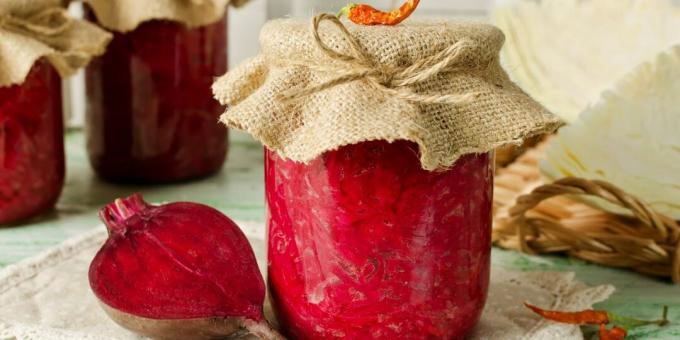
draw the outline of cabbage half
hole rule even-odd
[[[610,90],[605,91],[597,101],[583,112],[576,121],[560,130],[556,138],[551,141],[544,160],[540,164],[541,171],[548,181],[568,176],[605,180],[638,197],[660,212],[680,220],[680,44],[656,56],[654,61],[641,64],[615,84]],[[610,211],[622,212],[615,207],[601,200],[594,200],[588,202]]]
[[[515,82],[550,110],[568,122],[573,122],[587,106],[597,100],[600,94],[634,67],[673,45],[680,42],[680,7],[666,0],[517,0],[504,2],[492,11],[492,21],[505,32],[507,41],[502,52],[504,66]]]

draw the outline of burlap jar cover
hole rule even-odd
[[[34,63],[39,59],[45,57],[56,69],[63,76],[68,76],[88,63],[92,57],[103,53],[108,42],[112,38],[110,34],[87,22],[69,17],[61,0],[2,0],[0,4],[0,87],[23,83]]]
[[[151,20],[165,20],[183,23],[188,27],[204,26],[219,21],[224,15],[228,4],[238,7],[244,4],[249,0],[82,0],[92,9],[101,25],[110,30],[118,32],[128,32],[133,30],[142,23]]]
[[[261,54],[249,60],[217,80],[213,87],[216,98],[229,107],[220,119],[226,125],[246,131],[283,157],[300,162],[307,162],[327,151],[369,140],[405,140],[417,143],[420,147],[422,168],[429,170],[451,167],[461,155],[489,151],[501,145],[521,142],[524,138],[555,130],[562,122],[530,98],[508,78],[499,63],[499,53],[505,37],[497,28],[483,23],[422,22],[412,21],[396,26],[360,26],[340,21],[332,15],[323,14],[314,18],[311,27],[307,22],[291,19],[276,20],[266,24],[261,33]]]

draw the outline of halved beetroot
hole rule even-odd
[[[122,326],[140,334],[161,339],[201,339],[227,336],[244,328],[263,338],[274,339],[281,337],[270,328],[263,315],[263,305],[265,297],[265,285],[252,249],[243,233],[234,222],[215,209],[200,204],[183,202],[155,206],[147,204],[139,193],[127,198],[117,200],[100,210],[100,216],[108,228],[109,238],[92,261],[89,272],[91,288],[110,317]]]

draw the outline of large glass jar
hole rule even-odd
[[[34,65],[22,84],[4,87],[0,87],[0,224],[8,224],[32,217],[52,208],[56,202],[62,190],[65,171],[64,157],[61,77],[47,60],[40,59]]]
[[[266,151],[266,196],[268,207],[268,281],[274,307],[283,330],[295,339],[324,339],[337,338],[358,339],[458,339],[468,334],[479,318],[486,298],[490,267],[492,195],[493,187],[493,158],[491,153],[463,156],[448,170],[432,172],[422,170],[417,146],[410,142],[371,141],[343,147],[326,153],[306,165],[283,159],[273,152]]]
[[[224,108],[212,97],[211,86],[214,78],[227,70],[226,16],[217,23],[189,29],[181,23],[155,20],[143,23],[133,31],[126,33],[114,33],[114,38],[103,56],[94,60],[86,70],[87,94],[87,145],[91,163],[98,174],[109,180],[127,182],[168,182],[207,176],[219,171],[225,159],[227,150],[227,129],[217,121]],[[88,17],[94,21],[94,15],[89,12]]]

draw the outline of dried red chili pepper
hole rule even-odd
[[[605,324],[600,324],[599,333],[599,340],[622,340],[626,338],[627,332],[624,328],[616,326],[611,329],[606,328]]]
[[[589,324],[594,325],[609,324],[609,313],[605,311],[591,310],[586,310],[578,312],[564,312],[545,310],[529,304],[525,302],[525,306],[527,307],[544,318],[563,323],[576,324],[580,325]]]
[[[535,306],[525,303],[525,306],[544,318],[554,321],[564,323],[582,325],[600,325],[599,336],[601,340],[619,340],[624,339],[629,329],[646,325],[666,326],[669,322],[667,318],[668,307],[664,305],[663,310],[662,319],[650,321],[621,316],[606,311],[596,310],[586,310],[578,312],[562,312],[558,311],[544,310]],[[605,325],[610,323],[615,324],[613,328],[607,329]]]
[[[338,15],[340,17],[345,15],[353,22],[357,24],[368,25],[397,25],[410,16],[415,10],[421,0],[409,0],[399,8],[389,12],[385,12],[365,4],[354,4],[352,3],[342,9]]]

